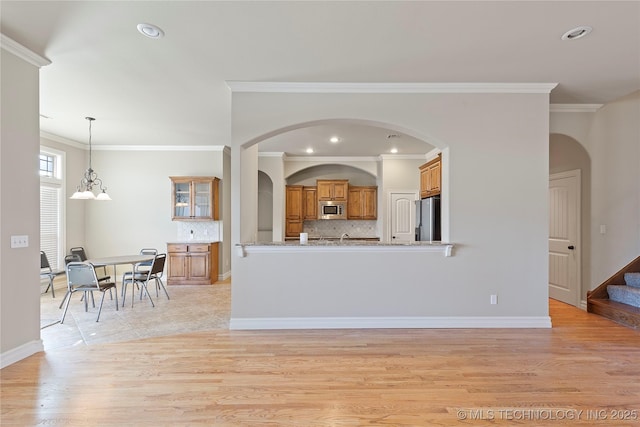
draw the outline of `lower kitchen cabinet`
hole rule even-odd
[[[215,283],[218,279],[218,242],[213,243],[167,243],[168,267],[168,276],[167,281],[168,285],[206,285]]]
[[[303,221],[297,220],[291,220],[287,219],[286,222],[286,228],[285,233],[286,237],[299,237],[299,233],[303,232]]]

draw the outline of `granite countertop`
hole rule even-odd
[[[349,239],[344,239],[341,243],[338,237],[337,240],[330,239],[318,240],[309,240],[307,244],[302,244],[297,240],[292,240],[281,242],[251,242],[238,244],[235,246],[290,246],[307,247],[330,246],[452,246],[453,244],[449,243],[445,243],[438,241],[423,241],[399,243],[383,242],[375,240]]]
[[[446,257],[452,256],[454,244],[437,241],[424,241],[400,243],[382,242],[375,240],[344,239],[341,243],[340,240],[323,240],[310,240],[306,243],[291,240],[282,242],[252,242],[235,244],[237,253],[240,257],[244,257],[251,253],[295,253],[332,252],[352,252],[356,253],[367,252],[390,252],[399,251],[422,252],[434,252],[441,253]]]
[[[344,240],[359,241],[379,241],[380,239],[379,237],[371,236],[351,236],[347,238],[344,238]],[[332,236],[311,236],[307,236],[309,241],[313,241],[326,240],[331,241],[340,240],[340,236],[330,237]],[[285,237],[285,241],[298,241],[301,239],[297,236],[295,237]]]
[[[217,243],[221,241],[217,240],[202,240],[195,239],[191,240],[182,240],[168,241],[167,244],[200,244],[213,243]]]

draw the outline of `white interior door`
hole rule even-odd
[[[549,182],[549,207],[550,211],[549,226],[549,297],[577,306],[580,302],[580,248],[579,244],[580,216],[580,171],[576,170],[551,175]]]
[[[415,240],[415,216],[416,212],[415,201],[418,193],[410,192],[390,192],[390,216],[391,238],[391,243],[398,243],[411,242]]]

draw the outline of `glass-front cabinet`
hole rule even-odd
[[[219,206],[218,190],[219,178],[213,177],[170,177],[172,184],[172,220],[181,220],[185,221],[190,220],[219,220]]]

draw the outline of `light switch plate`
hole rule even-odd
[[[29,246],[28,237],[28,235],[17,235],[15,236],[11,236],[11,248],[25,248]]]

